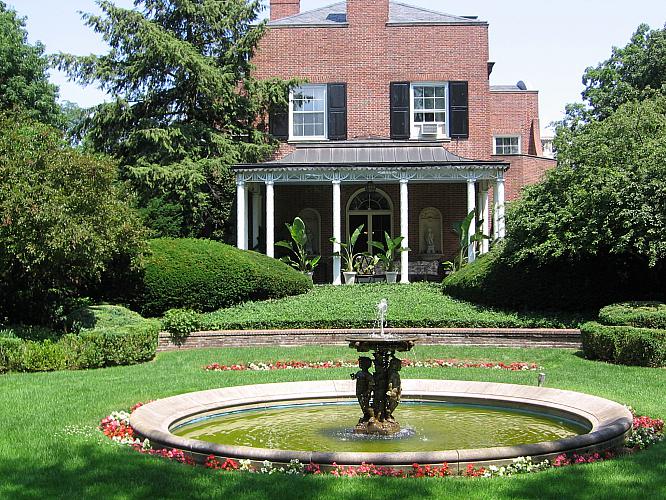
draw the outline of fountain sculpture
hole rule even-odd
[[[377,322],[379,333],[374,332],[368,336],[354,336],[346,339],[351,347],[362,353],[373,351],[373,358],[365,356],[359,357],[359,371],[351,376],[356,382],[356,395],[363,413],[354,430],[356,434],[383,435],[392,435],[400,432],[400,426],[393,416],[394,412],[400,401],[402,391],[400,373],[402,365],[401,360],[395,356],[396,352],[406,352],[412,349],[418,338],[398,338],[385,333],[386,316],[388,309],[388,303],[386,299],[382,299],[377,305]],[[370,369],[374,364],[374,373],[370,373]]]

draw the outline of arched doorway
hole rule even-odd
[[[365,188],[357,191],[351,196],[347,206],[347,238],[359,226],[363,223],[364,229],[356,244],[355,249],[360,252],[367,251],[375,253],[370,241],[384,242],[384,231],[392,235],[393,206],[389,195],[370,184]]]

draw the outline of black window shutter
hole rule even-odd
[[[449,127],[450,137],[459,139],[463,138],[465,139],[469,137],[469,120],[468,97],[468,81],[451,81],[449,84],[449,109],[450,123]]]
[[[331,140],[347,140],[347,87],[346,83],[328,83],[327,88],[328,114],[328,138]]]
[[[282,108],[273,108],[269,115],[269,133],[276,138],[285,140],[289,138],[289,116],[288,109]]]
[[[390,87],[390,133],[392,139],[410,139],[410,82],[391,82]]]

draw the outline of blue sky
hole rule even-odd
[[[615,0],[562,0],[546,2],[531,0],[514,0],[496,1],[468,0],[461,2],[442,0],[400,0],[401,2],[456,15],[476,15],[490,23],[490,57],[496,64],[491,80],[491,84],[512,84],[522,79],[540,91],[540,107],[542,130],[553,120],[560,119],[566,103],[579,101],[582,88],[581,77],[585,68],[606,59],[610,55],[612,46],[624,46],[640,23],[647,23],[653,28],[662,28],[666,22],[666,3],[662,0],[634,0],[630,2]],[[48,53],[63,51],[76,54],[102,53],[106,49],[99,36],[83,25],[78,11],[94,12],[98,10],[93,0],[4,0],[26,19],[31,43],[39,40],[45,44]],[[105,100],[105,95],[93,87],[83,88],[66,80],[65,75],[53,70],[51,80],[59,86],[61,99],[73,101],[83,106],[89,106]],[[309,10],[336,2],[331,0],[301,0],[301,10]],[[132,7],[132,0],[115,0],[117,6]]]

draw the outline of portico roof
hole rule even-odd
[[[448,166],[482,168],[484,167],[505,170],[509,169],[509,163],[495,160],[475,160],[462,157],[447,150],[441,142],[398,141],[381,139],[359,140],[307,143],[297,145],[295,150],[281,159],[253,164],[238,164],[233,169],[267,169],[297,167],[324,168],[357,167],[399,167],[403,168],[425,166],[436,167]]]

